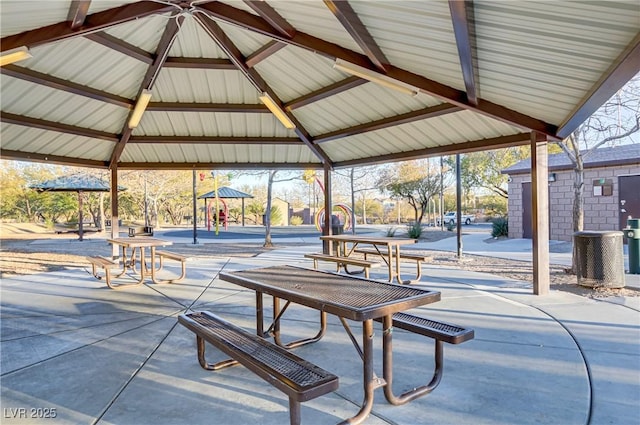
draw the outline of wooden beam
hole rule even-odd
[[[271,40],[266,44],[246,58],[245,64],[246,62],[247,67],[252,68],[256,66],[260,62],[266,59],[270,56],[274,54],[278,51],[287,46],[285,43],[280,42],[276,40]]]
[[[382,155],[375,157],[338,162],[335,163],[335,168],[343,168],[370,165],[382,164],[394,162],[419,159],[437,156],[448,155],[459,153],[466,153],[505,148],[525,145],[529,143],[529,133],[520,133],[515,135],[503,136],[494,138],[463,142],[450,145],[439,146],[411,151]]]
[[[71,29],[76,30],[80,28],[84,23],[92,0],[72,0],[69,10],[67,19],[69,23]]]
[[[227,70],[237,70],[234,64],[228,59],[212,58],[196,58],[174,57],[168,57],[165,62],[163,68],[172,68],[195,69]]]
[[[159,71],[163,64],[180,28],[180,25],[184,19],[184,16],[178,16],[173,19],[175,12],[173,17],[168,20],[167,24],[156,49],[155,56],[152,64],[150,64],[139,88],[136,98],[136,102],[144,90],[151,90],[157,78]],[[120,157],[128,141],[132,134],[132,129],[127,126],[133,112],[133,108],[129,113],[123,125],[121,136],[112,153],[110,161],[110,168],[119,162]]]
[[[293,130],[305,144],[321,161],[331,163],[330,159],[326,153],[312,142],[309,134],[302,125],[292,113],[282,107],[282,103],[277,95],[269,86],[255,69],[247,67],[245,59],[238,48],[235,45],[227,36],[217,23],[206,15],[199,14],[194,17],[200,25],[229,57],[230,59],[259,92],[266,92],[276,103],[280,105],[286,115],[297,127]]]
[[[103,161],[90,160],[70,157],[66,157],[54,155],[16,151],[3,149],[0,149],[0,159],[6,159],[33,162],[71,166],[79,166],[93,168],[100,168],[104,169],[107,168],[107,163]]]
[[[294,36],[296,32],[295,28],[291,25],[268,4],[264,1],[248,0],[243,0],[249,7],[266,21],[282,35],[289,38]]]
[[[14,65],[7,65],[0,68],[0,73],[26,81],[66,92],[82,96],[107,103],[126,108],[133,108],[133,101],[127,98],[119,96],[65,80],[46,74],[41,73],[30,69],[21,67]]]
[[[271,113],[266,106],[262,104],[238,104],[216,103],[188,103],[166,102],[150,102],[146,110],[149,111],[160,111],[183,112],[210,112],[214,113],[219,112],[224,112],[235,113],[239,112],[246,113]]]
[[[178,144],[233,145],[289,145],[304,144],[299,138],[257,137],[224,137],[218,136],[214,137],[202,136],[132,136],[129,140],[128,144]]]
[[[369,81],[353,76],[307,94],[284,104],[284,109],[293,110],[310,104],[319,101],[361,85],[366,83]]]
[[[120,162],[117,169],[124,170],[181,170],[204,169],[229,170],[265,170],[272,169],[295,170],[318,169],[323,169],[323,163],[282,163],[278,162],[266,163],[237,163],[231,164],[227,163],[205,162],[183,163],[171,162],[173,163],[143,162]]]
[[[85,38],[128,56],[147,64],[152,64],[154,59],[153,55],[145,50],[124,41],[107,33],[102,32],[86,34]]]
[[[548,161],[547,141],[536,133],[531,133],[530,137],[531,149],[531,189],[532,197],[531,202],[533,238],[532,260],[533,264],[533,294],[538,295],[545,295],[549,293],[550,287],[549,244],[549,226]]]
[[[88,15],[82,27],[74,30],[69,25],[68,21],[61,22],[36,29],[5,37],[0,40],[0,50],[4,51],[23,46],[31,48],[53,42],[80,36],[102,30],[124,23],[147,17],[151,15],[164,13],[176,10],[175,6],[149,1],[140,1]]]
[[[333,60],[337,58],[368,69],[375,72],[380,72],[371,63],[365,55],[346,49],[338,45],[298,31],[292,38],[285,37],[265,20],[260,17],[219,2],[197,5],[197,9],[202,9],[209,15],[221,20],[258,33],[313,52]],[[461,107],[519,127],[528,131],[534,130],[556,139],[557,126],[526,115],[486,100],[478,99],[478,105],[471,104],[468,100],[465,92],[448,86],[414,73],[390,65],[387,70],[387,76],[398,81],[414,87],[420,91]]]
[[[560,126],[557,132],[557,136],[563,139],[567,137],[594,113],[618,91],[622,87],[637,74],[640,72],[640,31],[633,40],[594,86],[588,95],[581,101],[579,105]]]
[[[68,134],[107,141],[116,143],[118,140],[117,135],[91,129],[64,124],[56,122],[48,121],[4,112],[0,112],[0,121],[4,123],[19,125],[21,126]]]
[[[460,107],[444,103],[439,105],[418,110],[399,115],[381,119],[379,120],[338,130],[318,136],[313,139],[314,143],[318,144],[346,137],[391,127],[412,122],[418,121],[443,115],[460,111]]]
[[[344,0],[324,0],[325,4],[338,20],[378,70],[385,73],[389,64],[388,60],[376,42],[349,3]]]
[[[473,0],[449,0],[449,5],[459,58],[468,101],[471,105],[477,105],[478,103],[476,76],[477,72],[474,62],[474,56],[476,43],[473,15]]]

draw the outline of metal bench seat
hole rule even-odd
[[[301,420],[300,403],[334,391],[338,388],[338,377],[282,348],[223,319],[209,312],[203,311],[180,315],[178,319],[180,323],[196,334],[198,358],[200,365],[206,370],[216,370],[237,364],[241,364],[284,393],[289,397],[290,424],[300,424]],[[205,340],[232,358],[215,364],[208,363],[205,358]]]

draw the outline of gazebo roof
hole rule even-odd
[[[636,0],[606,1],[406,1],[387,0],[369,1],[296,0],[282,1],[140,1],[3,0],[0,12],[1,52],[27,46],[32,58],[1,67],[1,158],[118,169],[147,169],[338,168],[530,143],[532,131],[546,138],[565,138],[640,70],[640,7]],[[150,92],[152,98],[138,126],[129,127],[134,106]],[[260,98],[265,94],[296,128],[287,130]]]
[[[218,189],[218,198],[253,198],[253,195],[248,194],[228,187],[223,187]],[[198,199],[210,199],[216,197],[216,190],[209,192],[202,195],[198,196]]]
[[[57,191],[72,191],[95,192],[110,192],[110,186],[109,182],[90,175],[79,175],[64,176],[45,181],[41,183],[30,185],[29,187],[38,191],[38,192]],[[123,186],[118,186],[118,190],[120,191],[127,190]]]

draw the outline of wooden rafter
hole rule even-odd
[[[439,146],[411,151],[378,156],[369,158],[338,162],[334,163],[336,168],[343,168],[367,165],[383,164],[391,162],[400,161],[411,160],[444,155],[449,155],[455,153],[466,153],[520,146],[528,144],[530,139],[530,133],[521,133],[513,135],[504,136],[488,139],[482,139],[471,141],[467,141],[451,145]]]
[[[640,72],[640,31],[637,35],[599,81],[594,85],[595,89],[590,92],[564,123],[561,124],[557,133],[558,137],[562,138],[566,138],[583,122],[614,95],[618,87],[621,87],[628,81]]]
[[[157,78],[159,71],[163,64],[179,30],[184,18],[183,16],[173,16],[168,22],[157,46],[153,63],[149,65],[136,97],[136,102],[144,90],[151,90]],[[112,153],[110,161],[110,168],[118,163],[121,155],[132,133],[132,129],[128,127],[129,120],[133,111],[133,109],[128,115],[123,125],[121,136]]]
[[[287,45],[276,40],[272,40],[246,58],[246,65],[250,68],[252,68],[260,62],[266,59],[270,56],[274,54],[278,51],[287,46]]]
[[[262,104],[239,104],[217,103],[186,103],[164,102],[150,102],[146,109],[148,111],[161,111],[184,112],[211,112],[250,113],[271,113],[266,106]]]
[[[475,31],[473,27],[473,0],[467,0],[463,1],[457,0],[449,0],[449,5],[459,58],[468,101],[472,105],[478,105],[478,92],[476,78],[476,67],[474,63],[475,39]]]
[[[118,170],[183,170],[204,169],[227,170],[234,170],[247,169],[251,170],[276,169],[302,170],[311,169],[323,169],[322,163],[292,163],[282,162],[260,163],[236,163],[230,164],[226,163],[208,162],[169,163],[147,162],[122,162],[118,164]]]
[[[122,107],[129,108],[133,108],[133,103],[130,99],[119,96],[65,80],[25,68],[13,65],[7,65],[0,68],[0,73],[16,78],[55,89],[82,96],[107,103]]]
[[[72,0],[69,10],[67,19],[69,23],[71,29],[76,30],[80,28],[84,23],[92,0]]]
[[[532,130],[542,133],[556,139],[557,126],[529,116],[483,99],[478,99],[478,104],[474,105],[469,102],[465,92],[451,87],[417,74],[389,65],[386,75],[398,81],[414,87],[423,92],[459,106],[527,130]],[[234,8],[223,3],[216,2],[197,6],[208,14],[219,19],[286,43],[309,50],[333,60],[337,58],[374,71],[378,72],[366,56],[310,35],[298,31],[292,38],[285,37],[265,20],[260,17],[244,11]]]
[[[284,107],[289,110],[293,110],[310,104],[327,98],[361,85],[367,83],[367,81],[355,76],[353,77],[349,77],[345,79],[307,94],[284,104]]]
[[[0,158],[5,159],[18,160],[44,163],[62,165],[74,165],[95,168],[107,168],[107,163],[103,161],[91,160],[53,155],[34,153],[30,153],[10,150],[0,149]]]
[[[30,117],[3,112],[0,112],[0,121],[4,123],[19,125],[21,126],[75,135],[90,138],[104,140],[117,143],[118,139],[117,135],[96,130],[80,127]]]
[[[168,57],[164,64],[163,68],[174,68],[195,69],[236,70],[235,66],[229,59],[211,58],[192,58],[172,57]]]
[[[129,144],[197,144],[220,145],[240,144],[247,145],[291,145],[302,144],[302,141],[298,138],[259,137],[226,137],[218,136],[214,137],[202,136],[132,136],[129,140]]]
[[[83,26],[75,30],[70,27],[68,21],[61,22],[47,26],[2,38],[0,42],[0,50],[5,51],[22,46],[33,47],[53,42],[80,36],[112,27],[124,23],[152,15],[175,11],[175,7],[165,4],[147,1],[128,4],[93,14],[87,16]]]
[[[111,35],[103,32],[94,33],[85,35],[85,38],[128,56],[147,64],[153,63],[154,58],[152,54],[140,48]]]
[[[245,59],[240,51],[224,32],[219,25],[207,16],[205,17],[199,14],[194,17],[207,33],[229,57],[230,60],[236,65],[238,69],[254,86],[260,92],[267,92],[271,98],[282,107],[282,103],[279,98],[254,68],[249,68],[246,63]],[[327,154],[313,143],[309,134],[293,114],[283,108],[283,112],[287,115],[289,119],[295,123],[296,127],[294,131],[313,153],[321,160],[326,163],[332,163]]]
[[[386,128],[439,116],[460,111],[460,107],[446,103],[426,108],[391,117],[338,130],[317,136],[313,139],[314,143],[322,143],[346,137]]]
[[[282,35],[289,38],[293,37],[296,32],[295,28],[291,25],[269,5],[265,1],[253,0],[243,0],[249,7],[266,21]]]
[[[386,72],[389,62],[385,55],[349,3],[345,0],[323,0],[326,5],[362,50],[377,69],[382,72]]]

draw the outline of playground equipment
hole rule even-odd
[[[339,203],[333,205],[332,211],[332,215],[336,215],[340,221],[341,224],[343,224],[343,230],[347,230],[351,229],[352,219],[352,211],[350,207],[345,204]],[[325,208],[323,207],[316,212],[314,219],[314,222],[317,230],[322,231],[322,226],[324,222]],[[324,186],[317,176],[314,176],[316,184],[318,184],[323,193],[326,193]],[[339,214],[334,214],[337,208]]]

